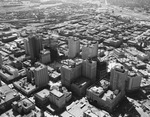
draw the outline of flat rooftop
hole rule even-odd
[[[19,102],[17,103],[19,103],[26,108],[28,108],[34,105],[31,101],[26,98],[25,98]]]
[[[88,110],[91,110],[94,114],[100,116],[98,117],[103,117],[105,115],[109,115],[106,117],[110,117],[110,116],[107,112],[96,108],[90,104],[86,98],[83,98],[79,100],[74,102],[70,105],[67,107],[67,112],[72,115],[74,116],[72,117],[79,117],[83,116],[83,113]],[[63,117],[65,117],[64,115]]]
[[[72,83],[76,85],[79,87],[83,87],[87,85],[89,82],[90,84],[90,80],[89,80],[85,78],[80,77],[82,78],[78,79],[76,82]]]
[[[63,96],[64,94],[59,91],[55,89],[54,89],[51,91],[49,92],[51,93],[57,97],[59,98]]]
[[[15,98],[16,95],[17,97],[17,92],[14,90],[10,88],[6,85],[2,86],[0,88],[0,96],[1,100],[0,104],[2,104]]]
[[[42,98],[44,98],[48,96],[49,94],[49,90],[45,89],[43,89],[43,90],[37,93],[36,95],[37,95]]]
[[[90,88],[88,90],[98,96],[102,95],[104,93],[104,89],[100,86],[96,85],[94,86],[93,86]]]

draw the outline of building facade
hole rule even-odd
[[[66,103],[65,99],[65,95],[61,92],[55,89],[54,89],[50,91],[49,99],[51,103],[52,103],[59,108],[63,108],[64,107]]]
[[[93,58],[98,56],[98,42],[92,42],[88,44],[87,45],[82,47],[82,59]]]
[[[89,101],[93,104],[98,106],[103,109],[107,110],[108,112],[112,112],[118,104],[124,97],[125,96],[125,92],[121,91],[122,90],[116,89],[114,90],[110,89],[109,85],[110,85],[108,81],[104,80],[100,80],[102,81],[98,82],[87,89],[87,90],[86,94]]]
[[[97,75],[97,80],[101,80],[106,77],[107,77],[107,73],[108,75],[107,71],[107,67],[108,63],[106,61],[102,61],[102,63],[99,59],[97,62],[97,73],[96,77]]]
[[[89,59],[88,60],[84,60],[82,64],[82,76],[87,78],[91,80],[92,82],[96,81],[96,77],[97,67],[97,62]]]
[[[44,50],[40,52],[40,62],[44,64],[46,64],[50,62],[51,62],[51,60],[50,51],[46,50]]]
[[[28,40],[29,38],[29,43],[30,53],[31,59],[33,63],[38,59],[39,59],[39,54],[41,49],[42,51],[42,38],[41,40],[40,36],[34,35],[33,35],[29,36]]]
[[[82,65],[82,61],[78,61],[80,62],[74,62],[71,66],[69,62],[68,65],[63,65],[61,68],[61,81],[64,86],[69,87],[70,87],[71,83],[77,79],[81,76]]]
[[[125,91],[125,84],[127,80],[127,78],[128,72],[123,68],[124,67],[120,65],[116,65],[111,71],[110,78],[110,86],[112,89],[113,90],[119,89],[120,90]]]
[[[78,80],[71,84],[71,91],[73,92],[77,95],[81,97],[81,96],[85,96],[87,87],[90,85],[90,80],[89,80],[85,78],[81,78],[83,77],[79,78]]]
[[[3,60],[1,52],[0,54],[0,68],[1,68],[3,64]]]
[[[127,81],[127,86],[126,84],[127,88],[126,86],[127,90],[128,91],[138,90],[140,87],[141,82],[142,78],[141,76],[133,72],[129,72],[128,74]]]
[[[25,53],[28,55],[30,55],[30,49],[29,42],[28,38],[26,38],[24,39],[24,43]]]
[[[49,81],[48,72],[47,66],[46,66],[42,64],[40,65],[39,66],[35,68],[34,73],[35,81],[35,85],[38,87],[42,87],[47,85]]]
[[[73,58],[77,56],[80,52],[80,40],[76,38],[72,38],[68,40],[68,50],[69,48],[68,56],[69,58]]]

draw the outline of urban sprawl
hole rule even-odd
[[[115,10],[109,5],[104,4],[100,5],[88,3],[75,4],[71,3],[62,3],[55,6],[45,8],[16,11],[12,11],[0,13],[0,117],[82,117],[150,117],[150,35],[150,24],[146,21],[142,21],[126,16],[118,15],[122,10]]]

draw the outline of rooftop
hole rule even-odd
[[[116,65],[115,68],[115,70],[120,72],[124,73],[125,71],[124,67],[121,65]]]
[[[51,93],[59,98],[61,98],[64,94],[59,91],[55,89],[54,89],[51,91],[49,92]]]
[[[74,65],[78,65],[82,63],[82,59],[77,59],[73,60],[71,59],[67,59],[60,62],[66,66],[66,67]]]
[[[74,102],[67,107],[67,112],[72,115],[76,117],[78,117],[83,116],[84,112],[88,111],[86,110],[90,110],[90,111],[94,113],[92,114],[98,115],[96,117],[98,116],[103,117],[104,117],[105,114],[106,117],[110,117],[108,113],[107,112],[94,107],[94,106],[91,105],[86,98],[83,98],[79,100]]]
[[[128,74],[128,76],[133,77],[137,76],[138,75],[134,72],[129,71]]]
[[[109,100],[113,100],[116,96],[113,91],[109,90],[105,93],[104,94],[102,98],[103,100],[107,101],[109,98]]]
[[[14,87],[15,87],[19,90],[26,94],[27,95],[31,94],[32,93],[36,90],[36,86],[31,84],[32,83],[27,82],[27,78],[26,77],[22,79],[20,79],[20,80],[13,83]]]
[[[38,63],[36,64],[35,65],[36,68],[34,69],[37,71],[42,69],[46,67],[44,64]]]
[[[34,105],[33,104],[30,100],[29,100],[26,98],[25,98],[19,102],[24,108],[28,108]]]
[[[18,96],[17,91],[14,90],[10,88],[6,85],[4,85],[0,87],[0,101],[1,99],[0,104],[2,104],[13,99],[17,96]]]
[[[99,117],[99,116],[95,114],[90,110],[86,110],[84,113],[88,116],[93,117]]]
[[[105,90],[100,86],[94,86],[92,87],[88,90],[98,96],[102,95],[103,94]]]
[[[46,54],[50,54],[50,51],[46,50],[42,50],[41,53],[41,54],[46,55]]]
[[[43,89],[43,90],[37,93],[36,95],[41,96],[39,97],[44,98],[48,96],[49,94],[49,90],[45,89]]]
[[[79,87],[83,87],[87,85],[90,81],[89,80],[84,78],[82,78],[78,79],[76,82],[72,83],[76,85]]]

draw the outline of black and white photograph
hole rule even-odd
[[[150,0],[0,0],[0,117],[150,117]]]

